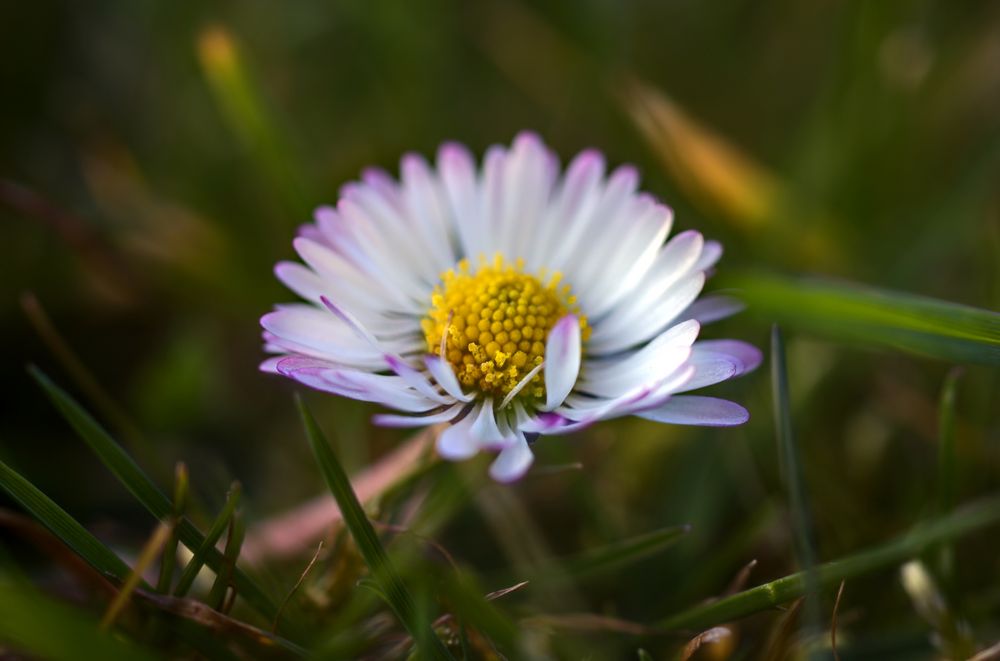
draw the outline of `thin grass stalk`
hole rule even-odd
[[[208,553],[213,549],[223,533],[227,529],[236,509],[239,504],[242,490],[239,482],[234,482],[231,486],[224,506],[220,513],[214,521],[201,543],[193,552],[192,556],[185,567],[174,590],[174,596],[182,597],[187,594],[205,563]]]
[[[935,520],[919,525],[902,535],[886,543],[841,559],[818,565],[815,570],[818,589],[829,589],[847,579],[895,566],[920,555],[935,544],[953,541],[973,532],[1000,523],[1000,495],[971,503]],[[663,619],[658,625],[666,630],[701,629],[727,622],[775,607],[801,597],[807,590],[805,572],[798,572],[719,600],[711,603],[699,605]]]
[[[297,396],[296,401],[307,435],[321,472],[341,510],[345,523],[374,579],[374,586],[384,598],[404,626],[416,642],[421,656],[430,659],[452,659],[451,654],[430,627],[429,621],[420,621],[413,598],[394,567],[354,492],[348,477],[315,420],[301,398]]]
[[[174,509],[172,519],[171,534],[164,547],[160,567],[160,571],[157,586],[158,591],[165,594],[169,593],[175,567],[178,541],[176,529],[177,524],[183,518],[188,495],[189,479],[187,468],[185,464],[179,462],[176,467],[175,472]]]

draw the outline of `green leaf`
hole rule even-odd
[[[910,294],[812,278],[789,278],[770,275],[744,275],[727,279],[723,284],[738,290],[738,297],[747,303],[750,312],[758,317],[792,329],[802,330],[833,339],[886,346],[952,362],[1000,365],[1000,313]]]
[[[99,631],[97,619],[91,615],[48,597],[26,582],[6,574],[0,574],[0,639],[5,647],[28,653],[33,658],[73,661],[84,658],[97,659],[114,659],[142,661],[161,657],[152,651],[141,649],[123,638],[120,634]]]
[[[389,558],[353,489],[346,473],[334,454],[318,425],[300,397],[296,396],[296,400],[309,442],[315,455],[321,472],[342,513],[344,521],[382,594],[403,625],[417,642],[422,658],[449,659],[453,658],[427,622],[418,620],[415,602]]]
[[[42,388],[59,411],[104,464],[156,519],[161,520],[170,517],[174,509],[171,501],[152,481],[97,422],[70,396],[56,385],[36,367],[30,366],[28,370],[30,374]],[[277,608],[255,581],[237,567],[234,571],[234,582],[242,598],[269,621],[277,615]],[[182,519],[177,526],[178,539],[189,549],[197,549],[203,544],[204,536],[186,519]],[[214,547],[205,550],[205,564],[217,571],[223,562],[222,554]],[[286,631],[296,631],[291,624],[284,622],[282,628]]]
[[[230,489],[223,509],[213,523],[199,546],[193,551],[193,555],[183,571],[174,590],[174,596],[182,597],[186,595],[206,561],[208,554],[213,550],[220,537],[227,528],[241,497],[241,486],[238,482],[234,482]]]
[[[109,549],[66,512],[39,490],[5,463],[0,462],[0,487],[12,498],[71,549],[103,575],[111,577],[120,582],[125,580],[131,574],[131,569]]]
[[[909,532],[887,543],[838,560],[819,565],[815,568],[816,582],[820,589],[835,587],[843,580],[900,564],[919,555],[935,544],[956,539],[980,529],[1000,523],[1000,495],[970,504],[934,521],[916,526]],[[661,627],[668,630],[708,628],[789,602],[805,594],[808,586],[804,572],[798,572],[711,603],[698,606],[668,617],[659,623]]]

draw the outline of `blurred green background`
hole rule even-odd
[[[271,516],[325,491],[293,409],[290,383],[260,374],[259,316],[291,296],[271,276],[274,262],[292,257],[293,231],[367,165],[394,170],[407,150],[430,155],[445,140],[461,140],[477,153],[525,128],[538,131],[565,161],[585,146],[641,168],[645,188],[675,208],[675,229],[695,228],[727,248],[712,289],[740,293],[740,273],[820,274],[993,310],[1000,306],[1000,8],[996,2],[470,2],[265,2],[174,3],[131,0],[118,2],[9,2],[0,7],[0,264],[0,380],[0,456],[111,545],[136,549],[153,524],[56,415],[23,370],[35,362],[99,415],[166,491],[178,459],[190,466],[194,492],[216,509],[231,479],[242,480],[249,521]],[[583,611],[648,623],[724,591],[741,567],[756,558],[750,586],[796,569],[766,368],[712,392],[747,404],[753,419],[739,430],[699,430],[628,419],[539,443],[537,473],[509,490],[486,486],[456,508],[433,535],[493,591],[524,562],[510,536],[527,535],[544,556],[570,554],[667,526],[690,523],[692,531],[669,550],[578,587],[565,602],[529,588],[511,602],[519,617]],[[810,333],[786,328],[793,416],[818,560],[834,559],[884,541],[940,510],[938,400],[951,363]],[[841,608],[841,637],[856,658],[925,658],[940,653],[892,568],[847,583]],[[957,381],[954,501],[968,501],[1000,487],[1000,426],[996,368],[970,365]],[[954,574],[940,578],[952,612],[971,623],[977,645],[1000,639],[1000,535],[994,529],[959,544]],[[351,472],[369,464],[405,437],[367,423],[373,407],[309,393],[307,400]],[[634,658],[639,645],[666,659],[686,638],[612,633],[598,629],[568,632],[557,657]],[[103,402],[52,352],[28,319],[40,315],[36,300],[113,404]],[[778,615],[771,611],[733,629],[737,659],[767,655]],[[707,337],[736,337],[766,347],[770,316],[752,310],[706,330]],[[52,566],[1,530],[26,572],[52,580]],[[518,533],[487,509],[491,496],[517,511]],[[460,468],[469,480],[484,480],[482,464]],[[825,591],[819,604],[827,627],[833,596]],[[546,470],[580,460],[582,470]]]

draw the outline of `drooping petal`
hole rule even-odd
[[[550,331],[546,344],[544,377],[546,389],[546,410],[551,410],[560,405],[573,388],[579,374],[581,359],[581,330],[577,315],[569,314],[561,318]]]
[[[480,447],[489,448],[504,447],[509,444],[509,440],[499,429],[494,413],[493,402],[491,398],[487,398],[478,409],[471,426],[470,431]]]
[[[377,425],[385,427],[421,427],[453,420],[462,410],[461,404],[456,404],[434,413],[409,415],[387,414],[377,414],[372,417],[372,422]]]
[[[675,424],[724,427],[741,425],[749,420],[749,412],[743,407],[731,401],[710,397],[687,395],[673,397],[666,402],[654,408],[636,412],[638,416],[658,422]]]
[[[479,450],[479,445],[478,441],[471,431],[472,422],[478,411],[474,410],[460,421],[447,427],[437,439],[436,448],[439,454],[444,458],[450,460],[460,460],[469,458],[477,454]]]
[[[527,472],[534,460],[534,456],[523,434],[518,434],[517,440],[502,450],[491,465],[489,471],[491,477],[498,482],[509,483],[518,480]]]
[[[430,373],[442,388],[452,397],[460,401],[471,401],[472,395],[464,393],[458,380],[450,364],[439,356],[431,354],[424,355],[424,362]]]

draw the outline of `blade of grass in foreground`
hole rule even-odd
[[[17,650],[30,653],[33,658],[74,661],[81,658],[134,660],[142,661],[161,657],[148,650],[141,649],[122,638],[99,630],[96,618],[44,595],[28,583],[6,574],[0,574],[0,640]]]
[[[178,463],[175,470],[174,510],[172,532],[163,550],[157,586],[157,591],[163,593],[169,592],[176,560],[177,541],[176,524],[183,517],[188,495],[189,479],[187,468],[184,463]]]
[[[556,567],[546,564],[532,573],[528,580],[534,583],[544,583],[550,578],[557,580],[589,578],[617,570],[669,548],[690,531],[691,527],[687,525],[667,527],[638,535],[568,557],[552,559]]]
[[[0,461],[0,487],[15,501],[19,504],[65,544],[103,575],[123,582],[130,574],[132,570],[116,555],[59,506],[19,474],[4,463]]]
[[[954,368],[948,373],[942,390],[939,411],[938,489],[938,514],[946,514],[954,507],[956,486],[959,483],[955,444],[955,435],[957,384],[962,372],[962,368]],[[954,566],[954,555],[952,547],[944,543],[936,552],[936,567],[947,588],[951,588]]]
[[[103,463],[142,504],[156,518],[161,520],[171,517],[173,510],[173,503],[152,481],[97,422],[72,398],[36,367],[30,365],[28,371],[45,392],[56,407]],[[268,621],[272,620],[278,612],[276,606],[252,578],[236,567],[233,576],[234,582],[242,598]],[[177,534],[181,542],[190,549],[198,549],[202,544],[205,538],[186,518],[178,521]],[[205,551],[205,563],[217,572],[223,561],[222,555],[215,547]],[[283,622],[283,631],[296,633],[296,629],[291,623]]]
[[[413,598],[396,571],[360,503],[343,468],[332,451],[322,432],[301,398],[297,396],[296,401],[309,441],[324,478],[340,508],[344,521],[382,594],[403,625],[416,641],[422,658],[445,659],[453,658],[431,628],[429,622],[418,620],[416,607]]]
[[[805,625],[813,631],[819,630],[819,606],[816,600],[816,578],[814,570],[815,558],[811,520],[806,497],[805,482],[791,419],[791,409],[784,342],[779,326],[772,327],[771,344],[771,361],[774,415],[779,453],[779,460],[787,492],[793,527],[796,559],[803,573],[807,595],[804,612]]]
[[[880,345],[954,362],[1000,365],[1000,313],[910,294],[812,278],[787,278],[770,275],[744,275],[729,278],[722,284],[736,289],[752,314],[787,327],[803,330],[834,339]]]
[[[239,482],[234,482],[230,489],[223,509],[213,523],[199,546],[193,551],[193,555],[183,570],[174,591],[174,597],[184,597],[193,584],[205,563],[207,554],[214,548],[222,534],[227,528],[241,497],[241,487]]]
[[[1000,522],[1000,496],[993,496],[970,504],[936,520],[917,526],[909,532],[887,543],[842,559],[819,565],[815,568],[816,582],[820,589],[836,586],[843,580],[894,566],[919,555],[937,543],[954,540],[974,531]],[[805,594],[807,587],[804,573],[795,573],[708,604],[703,604],[666,618],[659,623],[660,627],[668,630],[705,628],[727,622],[789,602]]]

